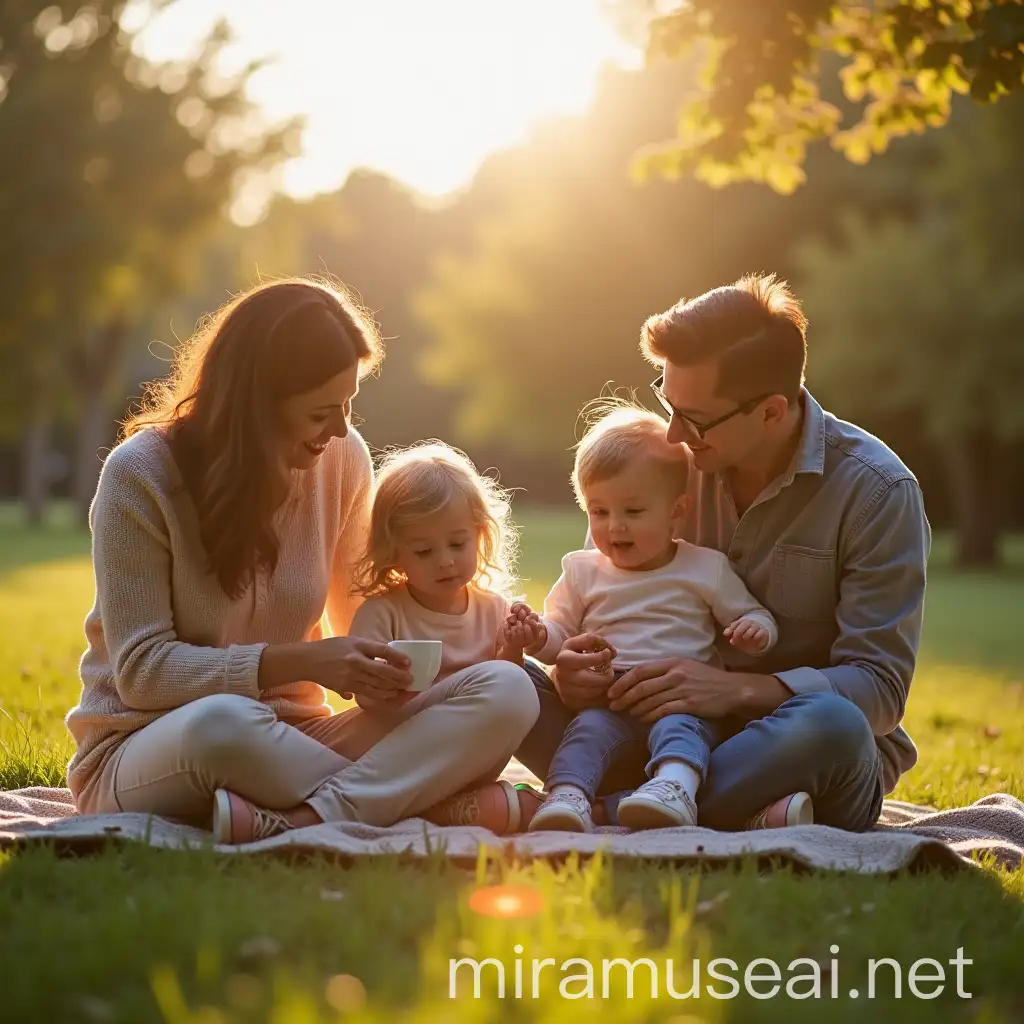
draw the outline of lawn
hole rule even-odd
[[[230,1022],[558,1020],[600,1017],[615,1021],[774,1020],[931,1020],[940,1013],[957,1020],[1011,1021],[1024,1015],[1018,972],[1024,950],[1024,874],[987,868],[954,878],[928,874],[893,879],[760,873],[750,864],[727,870],[675,870],[605,862],[521,865],[493,858],[469,872],[438,861],[416,866],[392,860],[352,868],[318,859],[300,864],[112,846],[96,856],[60,859],[48,850],[0,855],[0,1018],[13,1021]],[[1024,603],[1024,544],[1008,546],[1008,568],[998,575],[958,575],[948,568],[948,548],[940,537],[931,569],[924,645],[905,723],[921,749],[921,761],[895,795],[943,808],[998,790],[1024,795],[1024,644],[1015,613]],[[12,510],[0,508],[0,778],[5,789],[31,783],[59,784],[68,749],[62,718],[77,696],[83,618],[93,596],[87,537],[63,521],[35,534],[19,526]],[[741,981],[744,966],[758,956],[778,962],[785,987],[789,962],[799,956],[837,965],[823,976],[821,998],[715,999],[706,988],[728,994],[731,986],[708,975],[707,964],[715,957],[736,961],[722,970]],[[522,511],[524,586],[537,604],[558,568],[560,554],[579,541],[583,519],[574,511]],[[475,914],[469,899],[483,884],[525,885],[540,895],[540,913],[516,920]],[[555,968],[542,975],[536,1000],[530,988],[532,958],[587,958],[596,968],[594,999],[561,999]],[[906,975],[922,956],[948,963],[960,947],[972,963],[963,969],[963,987],[973,998],[959,999],[952,966],[943,992],[934,1002],[914,997]],[[486,975],[481,1000],[461,983],[458,1003],[449,998],[449,958],[496,956],[508,966],[506,999],[495,998],[494,974]],[[602,996],[601,959],[649,957],[661,969],[659,998],[650,999],[648,975],[638,967],[634,999],[626,998],[623,968],[614,968],[608,998]],[[701,961],[701,998],[681,1001],[666,994],[665,959],[675,959],[675,991],[689,990],[693,957]],[[870,1004],[867,960],[884,956],[902,964],[902,998],[895,1001],[892,967],[880,969]],[[515,961],[523,962],[523,998],[515,998]]]

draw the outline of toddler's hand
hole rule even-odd
[[[522,602],[516,602],[512,606],[502,630],[501,645],[505,647],[513,647],[528,652],[539,651],[547,641],[547,630],[542,620],[529,606]]]
[[[508,622],[522,621],[535,614],[530,606],[524,602],[518,601],[511,604],[509,615],[506,617]]]
[[[729,641],[731,645],[745,652],[753,654],[759,653],[764,650],[768,643],[769,637],[768,630],[761,624],[751,619],[740,618],[725,628],[723,634]]]

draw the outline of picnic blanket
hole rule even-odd
[[[572,852],[588,856],[600,851],[611,857],[714,864],[752,855],[764,862],[782,862],[806,869],[878,874],[933,867],[951,871],[975,864],[978,854],[991,854],[997,862],[1012,869],[1024,865],[1024,803],[1009,794],[991,794],[969,806],[941,811],[897,801],[886,801],[878,827],[860,835],[820,825],[731,833],[698,828],[672,828],[632,833],[620,828],[605,828],[589,835],[549,832],[500,837],[478,826],[441,828],[413,818],[386,829],[354,823],[319,824],[239,847],[214,845],[209,832],[142,814],[77,815],[69,791],[36,787],[0,793],[0,846],[21,846],[48,841],[63,850],[85,852],[112,840],[145,842],[155,846],[181,848],[211,846],[222,853],[266,854],[327,852],[347,859],[399,854],[418,859],[440,853],[457,862],[474,863],[481,845],[526,857],[561,858]],[[524,775],[513,766],[505,776],[519,782]]]

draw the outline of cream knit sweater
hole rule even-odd
[[[266,645],[315,639],[323,635],[322,618],[333,635],[346,633],[359,599],[350,596],[350,571],[366,540],[373,466],[365,441],[353,429],[344,440],[335,438],[312,470],[294,473],[291,496],[278,513],[279,561],[273,577],[260,576],[237,601],[227,597],[207,566],[194,508],[167,443],[158,431],[143,430],[114,449],[105,462],[90,514],[96,601],[84,624],[88,647],[80,666],[83,687],[80,701],[66,719],[78,748],[68,768],[68,785],[76,799],[126,737],[168,711],[209,694],[236,693],[265,701],[285,720],[294,721],[331,714],[323,688],[307,681],[259,692],[257,670]]]

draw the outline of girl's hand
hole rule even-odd
[[[732,646],[751,654],[761,653],[767,645],[769,638],[768,630],[762,625],[752,619],[740,618],[725,628],[723,634]]]
[[[510,614],[500,629],[496,641],[496,658],[522,665],[524,653],[533,653],[542,649],[547,640],[547,629],[537,616],[531,612],[529,617],[520,621],[516,615]]]
[[[413,683],[409,657],[381,642],[351,637],[332,637],[302,644],[306,670],[301,676],[343,696],[354,696],[361,707],[375,705],[394,706],[409,698],[408,689]]]
[[[529,653],[541,650],[547,641],[547,630],[542,620],[529,606],[522,602],[516,602],[512,606],[500,634],[499,647],[512,648]]]

